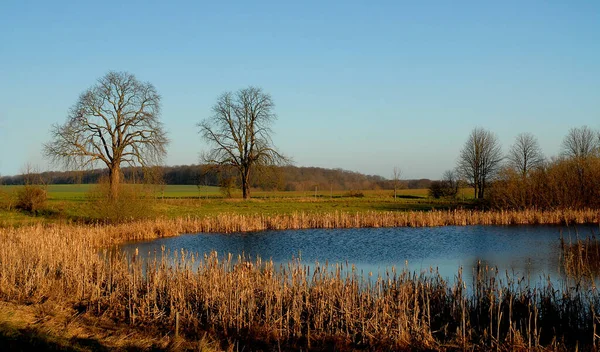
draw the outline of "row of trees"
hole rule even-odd
[[[83,169],[102,164],[108,169],[111,198],[116,198],[123,175],[122,166],[141,166],[147,171],[160,164],[165,156],[169,140],[160,118],[160,97],[152,83],[138,81],[133,75],[125,72],[109,72],[94,85],[83,93],[71,109],[64,124],[51,126],[52,139],[44,147],[45,154],[54,161],[70,169]],[[225,179],[231,180],[235,177],[240,181],[244,199],[249,197],[254,175],[259,170],[267,170],[274,165],[288,165],[291,161],[273,146],[271,125],[277,118],[271,96],[255,86],[232,92],[227,92],[220,96],[212,109],[212,114],[198,124],[200,134],[210,147],[202,155],[202,160],[211,165],[235,174]],[[529,178],[534,170],[540,170],[567,160],[573,162],[577,193],[583,198],[589,186],[588,181],[592,174],[590,157],[598,158],[600,141],[599,134],[586,127],[571,130],[563,142],[563,152],[561,156],[549,161],[545,159],[534,136],[530,134],[520,134],[507,155],[503,155],[496,135],[481,128],[475,128],[470,134],[460,154],[456,170],[446,173],[443,182],[432,186],[441,186],[441,195],[455,194],[459,179],[465,179],[474,189],[476,199],[483,199],[492,181],[506,180],[506,175],[519,174],[523,180]],[[392,181],[395,192],[400,184],[397,169]],[[333,181],[327,179],[326,184],[333,188]]]
[[[256,169],[251,178],[250,185],[252,189],[291,191],[314,191],[315,187],[320,191],[375,190],[380,189],[384,190],[403,189],[427,189],[432,181],[428,179],[400,179],[399,174],[397,179],[389,179],[376,175],[368,175],[338,168],[334,169],[315,167],[287,166],[271,166],[267,168]],[[214,165],[202,164],[166,166],[146,168],[125,166],[121,168],[122,180],[128,183],[154,182],[159,184],[177,185],[219,186],[223,177],[235,176],[235,187],[240,184],[237,180],[235,169],[226,171]],[[76,171],[54,171],[36,172],[36,178],[44,184],[96,184],[102,179],[108,179],[108,171],[103,169]],[[9,185],[23,185],[27,183],[28,173],[24,171],[21,175],[0,177],[0,184]]]
[[[504,155],[497,137],[491,132],[478,127],[472,130],[460,153],[456,169],[445,173],[443,180],[437,183],[432,191],[443,196],[452,195],[458,189],[457,180],[462,179],[474,189],[476,199],[483,199],[489,187],[491,193],[489,199],[498,206],[516,208],[539,207],[576,207],[600,205],[600,132],[593,130],[586,126],[578,128],[572,128],[564,138],[560,155],[549,159],[545,157],[535,136],[529,133],[520,133],[506,155]]]

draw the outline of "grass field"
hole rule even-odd
[[[262,214],[267,215],[290,214],[294,213],[371,212],[444,209],[458,207],[469,207],[472,196],[471,189],[463,189],[458,200],[452,201],[429,198],[427,189],[400,189],[395,200],[391,190],[372,190],[356,192],[352,197],[348,191],[312,191],[308,192],[254,191],[250,200],[243,201],[240,190],[234,190],[231,198],[224,198],[218,187],[186,185],[140,186],[140,193],[146,192],[144,215],[172,218],[191,216],[212,216],[224,213],[247,215]],[[4,206],[0,206],[0,226],[15,224],[20,225],[62,219],[82,220],[98,218],[94,213],[95,204],[91,201],[96,185],[78,184],[74,185],[47,185],[48,202],[44,210],[35,216],[14,210],[16,192],[23,186],[0,186],[0,196],[4,194]]]
[[[366,286],[354,278],[331,272],[327,267],[308,269],[292,261],[278,270],[269,262],[211,256],[199,257],[183,252],[164,253],[156,260],[146,262],[108,250],[119,243],[199,232],[225,233],[288,229],[418,226],[598,223],[598,210],[560,211],[476,211],[468,189],[455,201],[429,199],[426,190],[401,190],[396,200],[392,191],[364,191],[360,198],[343,192],[254,192],[251,200],[243,200],[238,192],[230,199],[224,199],[216,187],[179,186],[123,188],[125,200],[111,202],[95,197],[96,185],[55,185],[47,187],[49,199],[45,208],[36,215],[14,210],[15,196],[20,187],[0,186],[0,306],[0,350],[37,347],[49,350],[89,350],[246,350],[252,348],[267,350],[332,350],[536,350],[596,347],[597,310],[585,308],[600,305],[596,291],[578,288],[565,297],[556,295],[553,287],[535,288],[508,283],[502,286],[502,276],[478,276],[472,287],[475,299],[465,296],[465,282],[449,284],[433,272],[429,277],[396,270]],[[120,216],[133,210],[131,221],[98,223],[97,209],[105,207]],[[131,197],[131,192],[146,195],[141,198]],[[579,263],[581,258],[573,256],[571,262]],[[580,302],[591,302],[583,309]]]
[[[163,186],[151,186],[157,197],[162,198],[223,198],[220,188],[215,186],[175,185],[167,185]],[[319,199],[332,198],[356,198],[354,197],[348,197],[349,192],[336,190],[332,191],[328,190],[306,191],[262,191],[258,190],[251,193],[252,197],[261,199],[268,198],[315,198]],[[62,184],[60,185],[50,185],[46,186],[49,200],[61,200],[86,199],[89,192],[96,185],[90,184]],[[402,189],[397,191],[397,200],[406,199],[422,199],[429,198],[427,189]],[[366,191],[358,191],[363,194],[365,198],[372,198],[393,200],[393,190],[364,190]],[[459,194],[459,199],[472,199],[472,188],[463,188]],[[14,186],[0,185],[0,190],[10,194],[15,192],[23,186]],[[235,189],[232,193],[232,198],[241,198],[242,194],[241,190]]]

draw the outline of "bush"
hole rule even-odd
[[[596,208],[600,207],[600,157],[591,156],[585,159],[561,158],[552,160],[542,167],[532,170],[528,174],[523,175],[509,168],[501,170],[498,180],[490,188],[490,200],[493,206],[504,209],[573,209]]]
[[[7,192],[4,191],[0,189],[0,209],[7,210],[11,210],[13,206],[14,206],[15,200],[14,194]]]
[[[39,186],[35,185],[26,185],[17,191],[17,201],[15,207],[18,209],[26,211],[33,213],[36,213],[44,208],[46,204],[47,198],[47,194],[46,190]]]
[[[458,187],[450,182],[451,181],[444,180],[440,181],[432,181],[429,188],[429,195],[432,197],[437,199],[442,198],[455,198],[458,191]]]
[[[143,185],[135,184],[123,184],[119,185],[119,191],[117,199],[110,199],[109,194],[110,186],[108,182],[103,181],[93,187],[88,194],[90,208],[88,213],[92,219],[100,220],[105,223],[122,223],[135,220],[151,218],[156,214],[153,208],[155,200],[150,188]]]
[[[365,196],[363,192],[361,191],[354,190],[350,190],[344,194],[345,197],[349,197],[362,198]]]

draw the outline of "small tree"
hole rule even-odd
[[[397,191],[400,186],[400,182],[402,174],[402,170],[400,168],[396,167],[394,167],[392,175],[392,180],[394,191],[394,200],[396,200],[397,196]]]
[[[160,97],[153,84],[140,82],[131,73],[111,71],[98,80],[96,84],[81,94],[77,102],[71,109],[66,122],[62,125],[54,124],[51,130],[52,140],[44,146],[45,154],[53,160],[62,163],[67,167],[82,168],[92,166],[97,162],[101,162],[108,168],[110,189],[109,196],[112,200],[117,197],[121,175],[121,167],[123,163],[133,166],[140,165],[145,166],[159,163],[165,155],[168,141],[160,119]]]
[[[460,154],[457,169],[461,176],[470,182],[474,189],[475,198],[482,199],[484,196],[484,192],[490,180],[494,177],[498,170],[503,159],[500,145],[495,134],[481,128],[474,128],[471,132]]]
[[[22,210],[33,213],[36,213],[45,207],[47,199],[47,194],[43,180],[38,169],[31,166],[31,164],[26,164],[22,173],[24,184],[24,186],[17,191],[17,199],[15,207]]]
[[[251,173],[256,166],[273,165],[287,163],[288,159],[276,150],[271,139],[272,132],[270,126],[276,119],[273,102],[270,95],[255,87],[250,87],[240,90],[235,93],[227,92],[220,96],[213,108],[213,115],[198,124],[201,136],[213,147],[203,155],[203,160],[208,163],[233,166],[237,170],[241,182],[244,199],[250,198],[250,179]]]
[[[457,173],[453,170],[447,170],[444,174],[442,180],[438,181],[432,181],[429,188],[429,195],[434,198],[454,198],[457,196],[460,186],[460,182],[458,178]]]

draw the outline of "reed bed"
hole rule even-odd
[[[227,233],[272,230],[284,230],[318,228],[413,227],[484,225],[522,225],[555,224],[569,225],[578,224],[598,224],[600,219],[600,211],[593,209],[567,210],[545,211],[530,210],[518,211],[483,211],[461,210],[444,210],[397,212],[365,212],[299,213],[272,215],[253,214],[249,215],[226,213],[213,216],[182,217],[173,219],[161,218],[150,220],[133,221],[124,225],[94,226],[84,228],[100,232],[96,241],[102,246],[128,241],[149,239],[187,233]]]
[[[183,251],[150,253],[149,258],[136,253],[130,257],[106,246],[124,240],[157,235],[156,228],[144,233],[142,223],[123,226],[38,226],[0,229],[0,299],[21,304],[37,304],[51,300],[91,317],[102,317],[143,329],[158,329],[164,334],[174,335],[176,330],[183,337],[195,339],[208,333],[220,339],[234,340],[241,346],[253,349],[369,350],[550,349],[595,348],[599,297],[595,288],[542,286],[529,288],[525,282],[480,266],[475,269],[473,284],[464,282],[460,270],[453,282],[447,282],[434,271],[415,273],[392,268],[380,276],[364,276],[348,264],[304,266],[296,259],[279,268],[269,261],[230,256],[218,257],[215,253],[200,256]]]
[[[593,282],[596,278],[600,277],[600,241],[594,236],[582,240],[578,239],[574,242],[570,241],[568,242],[561,237],[562,260],[564,269],[567,274],[574,277],[587,279]]]

